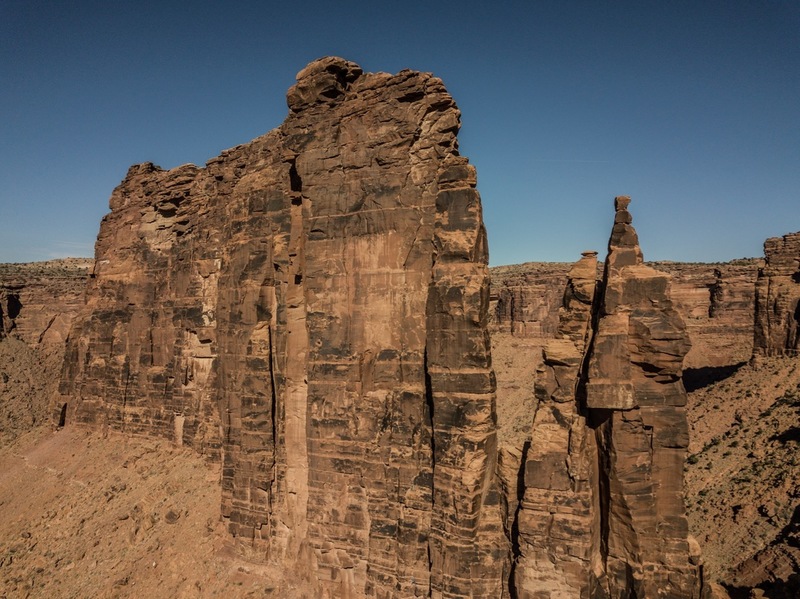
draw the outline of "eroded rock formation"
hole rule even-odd
[[[20,435],[51,418],[50,401],[57,388],[60,369],[63,363],[65,342],[74,318],[83,306],[84,293],[92,261],[87,259],[69,258],[36,263],[0,264],[0,446],[11,442]]]
[[[517,512],[518,548],[514,574],[514,586],[520,599],[539,597],[581,597],[598,596],[597,572],[592,563],[599,539],[600,528],[598,498],[598,458],[596,442],[576,396],[584,355],[591,337],[592,311],[595,293],[597,261],[595,252],[586,252],[570,271],[559,317],[558,338],[548,341],[543,352],[544,364],[537,374],[536,391],[537,403],[529,443],[524,455],[522,500]]]
[[[509,333],[520,338],[537,338],[542,340],[555,337],[559,324],[558,313],[563,297],[563,291],[571,265],[567,263],[524,263],[526,264],[495,267],[491,268],[492,290],[490,308],[490,323],[492,333]]]
[[[682,316],[692,346],[683,363],[687,369],[712,369],[737,365],[747,361],[752,353],[754,296],[754,288],[760,261],[755,259],[744,259],[720,264],[661,262],[647,264],[672,276],[671,293],[674,309]],[[558,263],[527,263],[491,268],[492,290],[490,309],[490,329],[493,334],[510,334],[517,338],[542,343],[557,336],[558,314],[562,299],[561,295],[570,265]],[[603,277],[600,269],[598,279]]]
[[[597,287],[596,254],[589,252],[569,272],[569,286],[553,330],[560,336],[546,347],[528,444],[499,448],[488,322],[489,293],[486,240],[474,168],[458,152],[459,111],[439,79],[423,73],[365,74],[355,63],[326,57],[303,69],[288,94],[289,116],[278,129],[209,161],[203,169],[189,164],[167,171],[148,163],[134,166],[114,192],[99,235],[86,309],[71,331],[57,409],[68,420],[168,438],[222,461],[222,515],[241,549],[281,567],[314,597],[532,598],[537,597],[694,597],[698,592],[697,566],[691,562],[680,487],[687,437],[680,363],[688,348],[685,330],[668,297],[668,276],[643,265],[625,199],[620,198],[601,287]]]
[[[74,318],[83,305],[84,293],[92,262],[88,259],[68,258],[36,263],[0,264],[0,340],[9,335],[16,337],[32,347],[53,346],[63,346]]]
[[[796,355],[800,349],[800,232],[778,237],[767,239],[764,244],[765,264],[759,271],[756,286],[755,329],[754,340],[754,355]]]
[[[204,169],[188,165],[165,171],[149,163],[132,167],[111,198],[111,212],[102,222],[86,315],[75,328],[60,392],[70,420],[104,424],[130,432],[168,437],[223,459],[223,512],[232,533],[267,558],[307,577],[319,597],[500,597],[508,546],[501,527],[501,498],[496,481],[495,385],[487,330],[488,282],[486,241],[474,168],[457,152],[458,109],[438,78],[417,72],[366,74],[353,62],[327,57],[305,67],[288,93],[289,116],[280,128],[209,161]]]
[[[627,207],[630,198],[616,198],[616,214],[602,283],[595,292],[595,260],[588,253],[572,269],[560,314],[559,337],[546,345],[542,372],[536,388],[537,404],[529,446],[523,456],[524,489],[517,515],[518,542],[513,585],[519,597],[698,597],[701,585],[696,548],[691,550],[682,494],[683,469],[688,441],[685,407],[686,394],[681,381],[681,363],[690,348],[684,325],[669,299],[669,276],[642,264],[642,255]]]

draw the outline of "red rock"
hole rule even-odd
[[[186,165],[166,172],[150,164],[133,166],[114,193],[98,239],[95,274],[85,315],[74,330],[61,389],[72,420],[107,425],[133,433],[164,436],[222,459],[222,512],[231,533],[269,560],[304,572],[322,597],[382,596],[500,597],[507,551],[496,463],[495,385],[486,322],[489,297],[486,240],[474,168],[457,151],[458,109],[439,79],[423,73],[363,74],[357,64],[329,57],[305,67],[287,97],[291,114],[278,129],[209,161],[205,168]]]
[[[759,271],[756,285],[754,351],[754,355],[796,355],[800,349],[800,232],[779,237],[767,239],[764,244],[765,264]]]
[[[585,256],[572,268],[560,314],[559,337],[546,345],[536,389],[537,403],[528,449],[523,458],[525,488],[518,508],[516,526],[519,532],[513,584],[519,598],[564,597],[700,597],[702,580],[697,552],[691,552],[682,494],[683,470],[689,438],[685,411],[686,393],[681,382],[681,362],[689,348],[685,326],[669,300],[669,276],[644,265],[628,208],[630,198],[616,198],[616,214],[601,284],[596,292],[593,256]]]

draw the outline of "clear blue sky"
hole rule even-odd
[[[800,2],[794,0],[523,2],[422,1],[306,2],[153,2],[0,0],[0,262],[89,255],[111,192],[134,162],[152,161],[167,169],[189,161],[201,165],[224,149],[248,141],[279,125],[286,115],[285,93],[299,70],[318,56],[338,55],[357,62],[367,71],[395,72],[407,67],[440,75],[462,111],[461,151],[477,166],[493,265],[535,260],[573,261],[582,249],[604,250],[611,224],[614,195],[632,195],[632,210],[646,259],[713,261],[761,255],[764,238],[800,230]]]

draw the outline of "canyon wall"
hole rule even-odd
[[[644,265],[625,199],[619,198],[601,285],[597,285],[596,255],[590,252],[570,270],[567,294],[560,283],[546,297],[561,298],[554,317],[520,287],[508,315],[525,314],[521,334],[557,336],[547,346],[534,404],[517,419],[522,444],[498,438],[497,392],[489,338],[490,290],[486,240],[474,168],[458,152],[459,111],[439,79],[424,73],[366,74],[353,62],[325,57],[302,69],[288,95],[289,116],[278,129],[199,166],[185,165],[166,171],[149,163],[133,166],[110,198],[111,211],[102,222],[85,307],[70,332],[56,410],[61,420],[168,438],[222,461],[222,515],[242,551],[282,567],[315,597],[537,598],[542,597],[696,597],[700,590],[697,557],[688,540],[681,491],[687,437],[680,363],[689,348],[685,328],[669,297],[669,276]],[[536,365],[538,354],[520,350],[518,358]]]
[[[93,263],[91,259],[68,258],[44,262],[12,264],[0,264],[0,339],[9,336],[14,336],[32,347],[45,346],[62,346],[65,342],[74,318],[83,306],[86,283]]]
[[[753,349],[753,313],[755,302],[754,288],[760,261],[756,259],[743,259],[721,264],[658,262],[647,263],[652,267],[672,275],[671,293],[674,306],[685,322],[692,347],[685,359],[686,369],[717,368],[739,364],[749,359]],[[490,319],[492,334],[510,334],[519,339],[542,342],[555,336],[558,325],[558,313],[561,303],[561,291],[566,283],[570,265],[559,263],[526,263],[491,268],[492,288]],[[597,278],[602,278],[602,271],[598,271]]]
[[[759,271],[756,287],[754,347],[756,355],[796,355],[800,349],[800,232],[767,239],[764,244],[765,264]]]
[[[92,260],[68,258],[36,263],[0,264],[0,447],[13,442],[15,438],[52,419],[50,401],[56,390],[64,356],[65,343],[74,318],[83,307],[84,292],[92,264]],[[57,413],[55,423],[61,417]]]
[[[474,168],[456,151],[460,112],[438,78],[417,72],[365,74],[354,63],[330,57],[306,66],[288,93],[289,116],[278,129],[209,161],[203,169],[188,164],[165,172],[152,164],[134,165],[114,193],[96,245],[96,265],[85,314],[72,331],[58,405],[67,405],[67,419],[172,439],[222,459],[222,512],[231,533],[265,560],[287,564],[287,576],[302,576],[319,597],[498,597],[502,595],[508,542],[502,532],[500,496],[494,474],[496,450],[495,384],[486,323],[489,293],[486,240]]]

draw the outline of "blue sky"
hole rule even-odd
[[[477,2],[347,2],[43,2],[32,0],[0,0],[0,262],[91,255],[100,220],[108,210],[108,197],[133,163],[152,161],[167,169],[190,161],[201,165],[224,149],[248,141],[279,125],[288,113],[284,95],[300,68],[319,56],[338,55],[357,62],[367,71],[423,70],[440,76],[462,110],[461,150],[477,168],[493,265],[530,261],[574,261],[585,248],[604,251],[613,217],[613,196],[632,195],[631,208],[647,260],[718,261],[761,255],[763,239],[800,229],[800,1]]]

